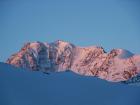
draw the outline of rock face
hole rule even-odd
[[[116,82],[129,80],[130,78],[134,77],[140,73],[140,56],[132,54],[132,53],[126,50],[122,49],[114,49],[108,53],[105,52],[103,48],[98,46],[84,47],[79,47],[72,44],[70,43],[59,40],[52,43],[48,43],[34,42],[25,44],[21,50],[17,53],[11,56],[7,61],[7,63],[13,65],[17,67],[20,67],[32,70],[40,70],[44,72],[57,72],[70,70],[81,75],[90,76],[95,76],[109,81]]]

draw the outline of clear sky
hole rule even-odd
[[[75,44],[79,46],[83,46],[98,45],[102,46],[108,51],[114,48],[122,48],[127,49],[136,54],[140,53],[140,0],[0,0],[0,61],[4,61],[12,54],[17,51],[22,47],[25,42],[32,41],[52,42],[58,39],[68,41]]]

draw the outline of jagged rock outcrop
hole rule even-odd
[[[140,56],[132,54],[132,53],[126,50],[122,49],[113,49],[110,53],[106,53],[103,48],[98,46],[84,47],[79,47],[72,44],[70,43],[59,40],[52,43],[50,43],[34,42],[25,44],[21,50],[15,54],[10,57],[7,61],[7,63],[13,65],[17,67],[20,67],[32,70],[40,70],[44,72],[57,72],[62,71],[71,70],[76,73],[83,75],[90,76],[95,76],[106,80],[115,82],[124,81],[128,80],[133,77],[140,73]]]

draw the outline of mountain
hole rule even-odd
[[[32,71],[14,67],[10,65],[2,63],[0,63],[0,105],[138,105],[140,104],[140,100],[139,99],[140,95],[139,86],[132,86],[119,83],[115,83],[103,81],[97,78],[78,75],[72,72],[66,72],[52,73],[49,75],[43,73],[39,71],[38,72],[34,72]]]
[[[81,75],[90,76],[95,76],[108,81],[117,82],[122,81],[126,81],[136,76],[140,73],[140,55],[135,55],[132,53],[126,50],[122,49],[114,49],[111,51],[107,53],[102,47],[98,46],[82,47],[76,46],[73,44],[63,41],[60,40],[50,43],[34,42],[30,42],[26,44],[22,47],[20,51],[14,54],[8,59],[6,63],[19,67],[32,70],[34,71],[38,71],[39,70],[47,73],[50,72],[57,72],[70,70]]]

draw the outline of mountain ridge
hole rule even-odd
[[[57,41],[50,43],[44,42],[46,43],[38,42],[39,41],[34,42],[30,42],[26,44],[22,47],[20,51],[11,56],[6,62],[6,63],[19,67],[34,70],[39,70],[45,72],[58,72],[63,71],[70,70],[81,75],[90,76],[95,76],[109,81],[116,82],[125,81],[130,79],[140,73],[140,57],[139,55],[135,55],[132,53],[126,50],[122,49],[114,49],[107,53],[102,46],[98,46],[80,47],[70,43],[61,40],[57,40]]]

